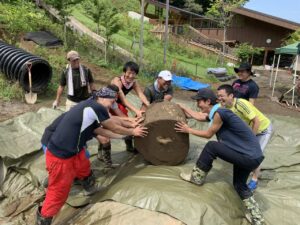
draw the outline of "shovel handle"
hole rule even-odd
[[[32,91],[32,77],[31,73],[32,63],[31,62],[27,62],[28,75],[29,81],[29,89],[31,93]]]

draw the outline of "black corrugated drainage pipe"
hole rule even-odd
[[[32,65],[31,71],[32,75],[32,91],[38,93],[43,92],[46,88],[52,76],[52,69],[47,61],[37,56],[31,54],[23,50],[7,44],[1,41],[0,42],[0,70],[8,79],[13,80],[19,81],[20,85],[24,90],[29,91],[29,86],[28,71],[26,63],[30,62]]]

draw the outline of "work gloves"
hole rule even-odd
[[[57,100],[55,100],[52,105],[52,108],[55,109],[59,106],[57,105],[59,104]]]

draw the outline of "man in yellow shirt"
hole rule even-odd
[[[272,126],[271,121],[252,104],[248,100],[238,98],[234,98],[234,91],[232,85],[221,85],[218,89],[218,99],[221,105],[231,110],[250,126],[253,132],[257,137],[263,152],[271,137],[273,130]],[[253,192],[257,188],[258,178],[260,170],[259,166],[254,172],[253,170],[253,175],[251,180],[248,184],[248,186]]]

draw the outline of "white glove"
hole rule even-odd
[[[55,100],[52,105],[52,108],[55,109],[56,109],[58,105],[58,101],[56,100]]]

